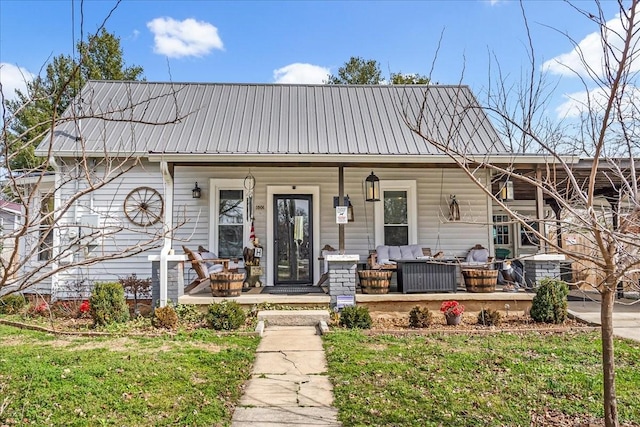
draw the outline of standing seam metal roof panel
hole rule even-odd
[[[402,155],[441,154],[429,143],[413,133],[404,122],[403,113],[412,124],[420,117],[422,130],[426,137],[464,145],[475,154],[508,152],[469,89],[464,86],[386,86],[227,84],[164,83],[102,81],[89,81],[82,92],[83,111],[91,117],[82,118],[81,131],[87,153],[98,155],[105,152],[207,153],[302,154],[343,154]],[[71,153],[80,148],[74,137],[79,133],[73,120],[58,125],[55,130],[54,153]],[[40,150],[47,150],[45,141]],[[64,117],[72,116],[69,109]],[[169,124],[177,117],[181,120]],[[425,108],[420,116],[422,104]]]

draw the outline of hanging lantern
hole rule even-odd
[[[380,201],[380,184],[379,179],[372,171],[370,175],[366,178],[365,183],[365,200],[368,202],[373,202]]]
[[[502,184],[500,190],[499,196],[502,201],[513,201],[514,199],[514,182],[508,179],[506,181],[502,182]]]

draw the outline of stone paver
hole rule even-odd
[[[291,426],[341,426],[337,419],[337,411],[333,406],[333,386],[326,375],[327,364],[322,345],[322,341],[315,326],[271,326],[267,324],[258,347],[251,379],[247,382],[244,393],[234,413],[232,427]]]
[[[306,375],[323,373],[327,371],[326,359],[323,352],[319,351],[298,351],[284,350],[282,351],[257,353],[253,369],[253,374],[261,374],[266,373],[286,375],[287,374],[301,374]]]
[[[237,408],[234,414],[233,427],[264,427],[287,426],[305,427],[310,426],[328,426],[337,427],[342,425],[336,421],[337,417],[337,410],[333,408],[299,407],[275,407],[271,408]]]

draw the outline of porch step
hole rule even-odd
[[[328,324],[330,317],[328,310],[262,310],[264,311],[259,311],[257,317],[258,321],[264,321],[267,326],[314,326],[323,321]]]

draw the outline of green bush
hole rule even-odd
[[[370,329],[372,325],[372,320],[370,316],[368,308],[364,306],[348,306],[343,308],[340,314],[340,326],[346,327],[350,329],[358,328],[359,329]]]
[[[409,326],[413,328],[422,328],[430,326],[432,322],[433,314],[425,307],[416,306],[409,312]]]
[[[188,323],[198,323],[202,321],[204,314],[199,310],[197,306],[193,304],[177,304],[174,308],[178,318],[180,321]]]
[[[560,324],[566,320],[567,316],[567,298],[569,291],[568,285],[562,281],[554,279],[542,279],[537,289],[536,294],[533,299],[530,314],[533,319],[537,322]]]
[[[21,295],[15,294],[11,294],[0,298],[0,314],[16,314],[20,312],[27,304],[26,299]]]
[[[154,310],[152,319],[151,320],[152,325],[156,328],[173,329],[177,328],[178,320],[178,316],[175,310],[172,306],[167,305],[163,307],[159,307]]]
[[[113,323],[123,323],[129,320],[129,308],[126,302],[122,285],[116,282],[106,282],[102,283],[96,283],[89,300],[90,308],[90,314],[95,326],[102,326]]]
[[[214,303],[209,306],[205,318],[208,325],[215,330],[232,330],[237,329],[243,325],[246,319],[246,315],[244,311],[237,302],[225,300],[219,303]]]
[[[497,326],[501,322],[502,316],[498,311],[489,309],[482,309],[478,314],[477,318],[478,324],[486,326]]]

